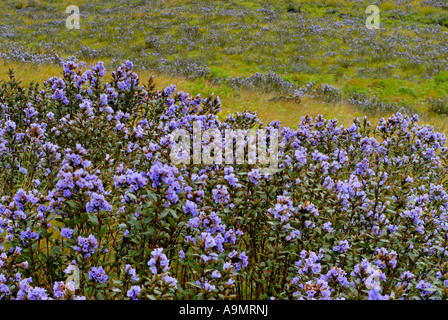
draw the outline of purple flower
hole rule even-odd
[[[102,61],[99,61],[93,68],[92,66],[92,71],[100,78],[104,77],[106,73],[106,70]]]
[[[431,289],[432,287],[431,283],[427,282],[423,280],[421,280],[415,287],[421,291],[422,296],[426,296],[430,295],[434,293],[435,292],[427,289]]]
[[[185,252],[182,250],[179,251],[179,256],[181,259],[185,259]]]
[[[381,295],[379,291],[381,290],[378,288],[372,288],[368,293],[368,300],[387,300],[387,298]]]
[[[196,217],[189,219],[188,225],[189,227],[195,229],[199,227],[200,225],[201,220],[197,217]]]
[[[127,292],[127,297],[129,297],[133,299],[134,300],[138,300],[137,298],[139,295],[141,291],[141,288],[138,286],[132,286]]]
[[[261,179],[261,175],[258,169],[253,169],[248,173],[249,181],[252,183],[256,185],[257,185],[259,180]]]
[[[71,238],[73,234],[74,230],[73,230],[69,228],[63,228],[61,231],[61,235],[66,238],[71,239]]]
[[[90,235],[86,238],[79,236],[78,238],[78,242],[77,246],[72,247],[77,251],[80,252],[85,253],[84,258],[87,258],[91,256],[96,251],[94,250],[98,248],[98,242],[94,236]]]
[[[151,252],[152,257],[147,263],[150,268],[151,272],[154,274],[158,274],[161,272],[167,272],[169,268],[169,261],[164,253],[162,253],[163,249],[161,248],[157,248],[159,249],[156,249]]]
[[[230,196],[227,190],[227,187],[223,185],[217,185],[216,189],[213,189],[212,192],[213,193],[214,201],[219,204],[220,203],[228,203],[230,200]]]
[[[130,264],[126,264],[125,269],[126,275],[129,276],[131,282],[135,282],[139,281],[139,277],[136,274],[136,269],[131,266]]]
[[[32,288],[32,286],[29,290],[28,288],[28,299],[31,300],[48,300],[48,297],[45,289],[37,287]]]
[[[112,209],[112,205],[111,205],[105,200],[104,195],[96,193],[97,192],[92,192],[90,201],[86,204],[86,211],[89,212],[95,212],[100,210],[111,211]]]
[[[55,282],[53,288],[54,296],[58,299],[59,299],[64,296],[64,295],[66,291],[66,287],[64,282],[60,281],[61,282]]]
[[[194,218],[198,213],[198,208],[197,204],[189,200],[186,200],[186,203],[184,207],[183,205],[183,211],[184,209],[185,213],[190,213]]]
[[[103,284],[101,283],[105,283],[107,281],[108,277],[103,268],[101,267],[95,268],[97,267],[93,267],[89,273],[89,279],[97,282]]]
[[[342,253],[346,252],[350,247],[347,240],[341,240],[338,245],[334,246],[333,247],[333,251],[339,252]]]
[[[177,279],[174,278],[168,275],[165,275],[163,278],[164,283],[168,285],[169,287],[176,288],[178,282]]]
[[[30,239],[38,239],[39,237],[39,235],[31,230],[28,226],[26,230],[27,231],[21,231],[21,233],[20,237],[23,243],[25,244],[25,240]]]

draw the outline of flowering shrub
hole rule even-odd
[[[448,113],[448,103],[447,105],[448,99],[440,98],[429,98],[427,101],[427,102],[429,106],[429,111],[439,114],[442,114],[447,115]]]
[[[140,69],[191,79],[205,79],[227,85],[215,89],[223,90],[222,95],[236,88],[254,89],[278,95],[294,95],[297,90],[315,82],[310,96],[326,102],[340,102],[355,106],[364,114],[383,112],[415,114],[412,106],[417,108],[422,116],[435,116],[427,112],[427,93],[435,89],[436,98],[444,98],[448,93],[445,85],[448,66],[447,2],[442,0],[413,1],[409,0],[395,0],[393,6],[383,5],[384,1],[356,0],[331,2],[319,1],[257,1],[249,6],[245,1],[235,0],[231,4],[221,1],[177,1],[175,6],[165,1],[100,0],[79,4],[81,29],[67,30],[65,23],[68,16],[64,12],[70,1],[2,0],[0,14],[0,60],[12,65],[33,64],[60,64],[62,57],[72,56],[84,61],[105,60],[115,69],[124,58],[132,60]],[[366,8],[374,4],[380,8],[381,26],[379,30],[366,29]],[[358,95],[350,102],[345,91],[353,86],[360,86],[368,95]],[[396,96],[410,106],[400,105],[385,101]],[[400,91],[396,84],[405,82],[411,91]]]
[[[355,119],[350,128],[339,126],[337,120],[303,117],[296,130],[280,126],[278,121],[265,125],[251,112],[240,113],[220,119],[220,98],[204,98],[175,91],[175,85],[156,92],[152,81],[142,86],[129,60],[111,74],[112,81],[103,80],[106,72],[102,62],[84,71],[74,62],[66,61],[62,78],[53,77],[40,86],[34,83],[23,89],[12,73],[9,81],[0,83],[0,191],[0,298],[5,299],[402,299],[445,299],[448,295],[448,266],[446,168],[447,162],[446,137],[427,126],[418,126],[418,116],[405,116],[398,113],[372,127],[367,119]],[[201,121],[203,129],[279,129],[279,171],[272,175],[260,175],[260,164],[173,164],[170,159],[173,130],[181,128],[192,134],[194,121]]]
[[[391,112],[399,112],[410,115],[417,114],[417,110],[412,106],[402,101],[400,104],[392,102],[383,101],[375,96],[370,97],[365,93],[360,93],[356,91],[352,91],[347,94],[348,97],[347,102],[351,105],[356,107],[359,109],[371,114],[383,114]]]

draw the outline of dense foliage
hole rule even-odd
[[[410,0],[385,1],[359,0],[334,1],[292,0],[213,1],[117,0],[77,1],[5,0],[0,3],[0,59],[9,63],[40,64],[59,64],[61,57],[73,56],[84,61],[103,60],[107,66],[117,67],[125,59],[131,59],[139,68],[192,79],[206,78],[223,84],[223,91],[237,87],[292,94],[291,89],[312,83],[337,87],[343,96],[343,101],[358,108],[363,114],[394,113],[415,113],[415,108],[423,115],[428,109],[427,98],[444,98],[448,92],[448,33],[448,6],[439,0],[416,1]],[[366,29],[366,7],[376,5],[380,8],[381,28],[377,30]],[[64,12],[68,5],[78,4],[80,12],[80,29],[66,30],[66,19],[70,16]],[[369,97],[348,95],[347,89],[360,91]],[[333,89],[329,98],[340,96]]]
[[[372,127],[367,119],[355,119],[351,127],[344,128],[334,119],[303,117],[296,130],[281,126],[279,122],[262,124],[253,112],[238,113],[221,119],[219,98],[192,96],[171,86],[162,91],[155,91],[152,82],[142,86],[131,62],[127,61],[112,73],[112,81],[103,80],[106,73],[102,62],[82,72],[74,61],[64,63],[63,76],[50,78],[41,86],[35,83],[23,89],[12,73],[9,81],[0,83],[0,194],[0,298],[5,299],[362,299],[444,299],[448,296],[447,229],[448,196],[446,192],[446,137],[427,126],[418,126],[418,118],[396,114]],[[203,129],[279,129],[279,171],[273,175],[259,175],[259,164],[207,165],[185,164],[173,165],[170,156],[173,130],[180,128],[192,132],[193,121],[201,121]]]

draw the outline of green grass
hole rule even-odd
[[[300,104],[290,101],[268,101],[274,94],[232,89],[225,85],[216,85],[205,79],[190,80],[163,74],[154,74],[156,90],[161,90],[172,84],[176,84],[178,91],[183,91],[195,95],[199,93],[204,97],[213,94],[220,96],[222,103],[222,118],[233,112],[249,110],[257,112],[261,120],[266,123],[279,119],[283,125],[295,128],[300,121],[301,116],[310,115],[314,117],[321,114],[328,119],[337,119],[339,123],[347,127],[351,125],[355,117],[367,116],[374,125],[383,115],[369,115],[350,106],[342,103],[328,104],[305,97]],[[63,70],[59,67],[52,65],[39,66],[16,63],[6,63],[0,60],[0,80],[6,80],[8,75],[8,69],[12,68],[15,72],[16,77],[25,86],[31,82],[42,82],[55,75],[60,76]],[[448,133],[448,127],[445,115],[422,115],[421,123],[433,126],[440,132]],[[139,71],[141,83],[146,83],[153,73],[146,71]],[[106,77],[110,79],[110,73]]]
[[[394,61],[373,59],[370,51],[359,52],[357,56],[345,55],[341,53],[351,47],[336,37],[307,35],[302,38],[294,35],[300,31],[295,15],[287,12],[287,8],[300,9],[309,21],[317,17],[325,21],[344,21],[340,14],[349,14],[355,17],[365,17],[365,6],[350,1],[338,0],[323,1],[303,0],[276,1],[270,0],[245,1],[241,0],[200,2],[196,1],[157,0],[145,1],[66,0],[5,0],[0,3],[0,31],[2,26],[14,32],[9,37],[0,37],[0,52],[7,52],[7,44],[20,44],[26,49],[46,52],[54,50],[63,56],[72,55],[83,46],[98,50],[105,49],[105,53],[95,58],[85,56],[78,57],[90,63],[99,60],[112,64],[113,60],[119,63],[128,58],[146,63],[143,75],[149,78],[159,61],[152,55],[158,53],[170,62],[179,59],[194,61],[211,69],[210,78],[247,77],[255,73],[273,70],[287,80],[299,85],[304,85],[310,81],[330,84],[344,90],[363,91],[389,101],[409,103],[422,113],[422,120],[445,132],[445,117],[427,113],[426,100],[431,97],[446,97],[448,93],[448,71],[437,74],[432,78],[422,77],[427,65],[408,65],[398,58]],[[256,110],[264,121],[279,119],[286,125],[295,126],[305,114],[315,115],[321,113],[328,117],[336,118],[348,126],[354,116],[364,116],[362,112],[344,104],[328,105],[307,98],[300,104],[289,102],[266,102],[273,95],[234,90],[224,84],[214,85],[208,80],[201,78],[193,80],[157,73],[160,87],[175,83],[180,90],[207,95],[214,93],[223,99],[223,114],[246,109]],[[430,6],[421,6],[419,1],[409,1],[409,5],[399,5],[392,1],[383,1],[380,5],[383,30],[376,33],[376,40],[380,42],[385,37],[394,34],[407,39],[414,46],[418,35],[408,27],[415,24],[422,26],[436,25],[441,28],[440,33],[447,32],[448,11]],[[59,68],[51,65],[24,65],[17,61],[2,61],[0,74],[3,79],[9,67],[16,70],[18,78],[24,81],[40,81],[61,73]],[[81,30],[65,30],[65,7],[72,4],[78,5],[82,13]],[[387,76],[377,75],[366,77],[356,75],[360,66],[383,68],[394,62],[400,65]],[[151,35],[173,38],[173,44],[167,44],[158,49],[145,46],[145,39]],[[246,14],[239,16],[213,14],[207,15],[202,8],[207,5],[217,12],[221,10],[248,10]],[[288,68],[293,61],[317,69],[300,72]],[[198,26],[190,40],[198,45],[192,46],[180,42],[187,36],[186,29]],[[273,10],[277,16],[271,21],[256,10]],[[324,52],[335,47],[338,54],[325,57]],[[349,29],[343,25],[337,35],[341,35]],[[386,115],[374,115],[374,121]],[[203,39],[213,39],[211,45]],[[310,50],[306,49],[305,42],[310,44]],[[279,41],[284,36],[289,41]],[[267,31],[260,31],[264,27],[269,27]]]

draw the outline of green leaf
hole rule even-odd
[[[107,227],[106,226],[102,226],[100,230],[100,235],[101,237],[104,236],[104,235],[107,231]]]
[[[155,232],[154,228],[149,228],[144,232],[142,233],[145,235],[153,236],[155,233]]]
[[[127,195],[131,200],[136,201],[137,199],[135,195],[131,193],[128,193]]]
[[[171,211],[173,210],[170,209],[166,209],[159,215],[159,219],[162,219],[167,216],[170,212]]]
[[[75,209],[79,208],[78,207],[73,200],[70,200],[66,201],[67,205],[68,203],[70,207]]]
[[[51,256],[54,256],[59,254],[60,252],[60,248],[56,246],[54,246],[51,251]]]
[[[170,218],[169,216],[168,221],[170,225],[170,226],[174,227],[176,224],[175,220],[171,217]]]
[[[97,216],[93,213],[89,214],[88,213],[88,218],[91,223],[95,226],[98,226],[99,222]]]
[[[157,195],[151,191],[149,190],[147,190],[147,194],[150,199],[154,202],[158,201],[157,200]]]
[[[64,219],[62,217],[58,217],[54,219],[56,220],[55,221],[62,223],[64,222]],[[67,223],[71,222],[73,223],[73,222],[72,220],[67,220],[66,225],[69,226],[71,226]]]

